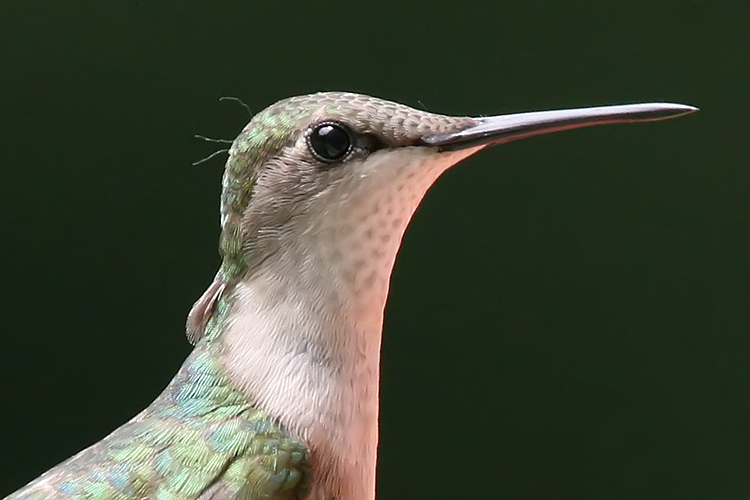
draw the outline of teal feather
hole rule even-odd
[[[163,393],[143,412],[102,440],[50,470],[4,500],[188,500],[197,499],[292,500],[305,496],[309,479],[309,453],[305,444],[289,434],[269,415],[258,408],[229,382],[219,362],[221,347],[220,342],[202,342],[192,353]],[[220,328],[229,307],[223,300],[206,329],[213,333]]]

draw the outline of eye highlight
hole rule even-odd
[[[333,162],[338,161],[347,156],[352,149],[353,143],[351,134],[348,129],[339,123],[335,122],[323,122],[311,129],[307,136],[307,143],[312,153],[319,159],[326,162]]]

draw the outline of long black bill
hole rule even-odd
[[[484,145],[498,144],[533,136],[565,130],[605,124],[655,121],[673,118],[697,111],[698,108],[686,105],[667,103],[646,103],[638,104],[520,113],[481,118],[476,118],[476,124],[457,132],[443,135],[422,137],[421,143],[428,146],[437,146],[442,150],[455,150]]]

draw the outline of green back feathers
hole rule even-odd
[[[288,435],[265,413],[257,409],[225,381],[214,354],[204,347],[198,347],[162,395],[146,410],[103,440],[54,468],[5,500],[47,500],[54,499],[77,500],[187,500],[212,497],[245,499],[292,500],[304,493],[308,464],[307,446]]]

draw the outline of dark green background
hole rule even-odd
[[[379,499],[742,499],[750,496],[750,157],[747,145],[750,134],[750,9],[744,1],[715,1],[341,2],[47,1],[3,2],[0,12],[2,170],[0,174],[2,387],[0,497],[128,420],[158,394],[190,350],[182,331],[187,310],[209,283],[217,267],[218,199],[223,158],[195,168],[190,164],[215,149],[191,138],[196,133],[232,139],[249,118],[240,106],[216,101],[222,95],[242,97],[255,112],[285,96],[327,89],[360,91],[444,113],[477,114],[660,100],[697,104],[700,114],[665,123],[594,128],[525,141],[486,151],[446,174],[427,196],[407,235],[394,274],[383,347],[382,410]]]

